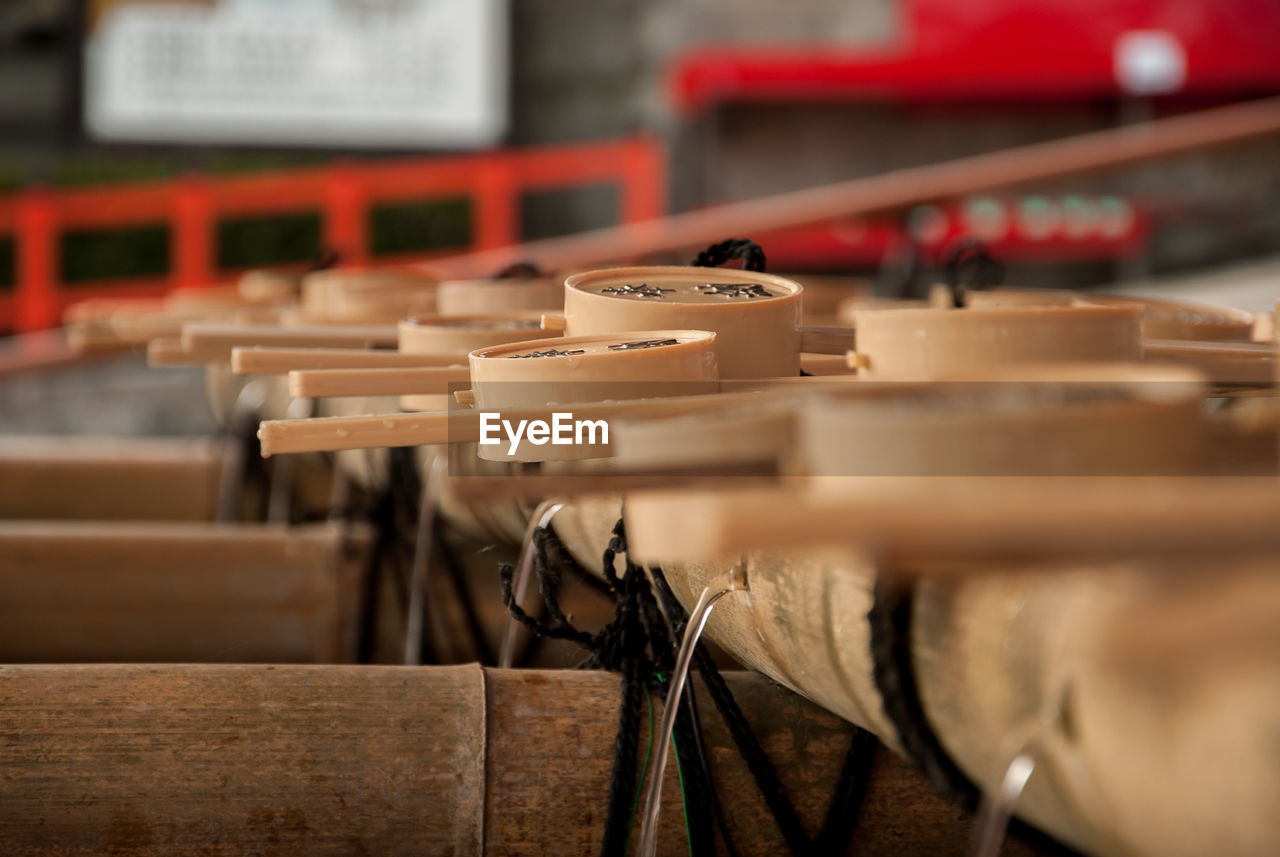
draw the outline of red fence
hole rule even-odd
[[[369,163],[342,160],[326,167],[217,178],[194,173],[174,180],[71,190],[32,188],[0,200],[0,236],[13,235],[15,246],[15,286],[12,295],[0,295],[0,329],[29,331],[57,325],[67,304],[86,298],[158,295],[173,287],[201,287],[235,274],[216,268],[215,224],[223,217],[268,216],[319,210],[322,217],[322,243],[339,251],[345,264],[370,264],[370,209],[372,205],[464,197],[470,200],[470,244],[450,253],[497,248],[520,241],[520,201],[523,193],[613,183],[619,187],[619,222],[634,222],[661,216],[665,209],[666,161],[660,144],[643,137],[611,142],[501,151],[456,157]],[[77,284],[69,290],[61,279],[59,240],[62,233],[74,230],[112,229],[168,223],[171,267],[167,276]],[[378,256],[377,264],[408,261]]]

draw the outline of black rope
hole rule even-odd
[[[924,774],[939,793],[958,802],[971,812],[976,806],[978,794],[973,784],[959,769],[940,743],[925,715],[916,683],[911,658],[911,634],[913,594],[910,588],[888,582],[882,577],[877,579],[872,606],[869,611],[870,647],[875,683],[880,694],[884,711],[898,735],[900,743],[909,760]]]
[[[513,588],[514,567],[504,563],[500,568],[500,586],[504,604],[515,619],[535,634],[575,642],[589,653],[579,668],[603,669],[622,673],[622,687],[601,856],[623,855],[628,840],[636,789],[636,760],[644,695],[647,690],[664,699],[674,660],[674,646],[643,569],[627,558],[624,525],[619,520],[603,555],[605,580],[616,601],[613,619],[594,635],[574,628],[558,603],[555,592],[568,553],[548,528],[537,528],[534,533],[533,565],[549,619],[541,623],[515,603]],[[681,766],[689,812],[689,832],[695,855],[714,852],[714,833],[709,821],[709,783],[704,783],[699,770],[685,765],[699,754],[693,724],[686,711],[677,714],[675,739],[678,753],[683,754]],[[623,572],[617,572],[617,557],[624,556]]]
[[[700,644],[695,648],[693,663],[701,675],[714,704],[752,775],[792,854],[797,856],[811,853],[812,843],[777,774],[706,648]],[[682,635],[689,618],[671,590],[660,569],[653,568],[654,582],[668,615],[675,624],[675,635],[678,640]]]
[[[691,264],[700,267],[719,267],[733,259],[741,259],[745,270],[763,273],[766,269],[766,256],[760,245],[748,239],[728,239],[709,246],[698,254]]]
[[[836,857],[845,853],[853,836],[871,777],[872,766],[879,742],[874,734],[862,728],[856,728],[847,751],[833,799],[829,806],[822,830],[816,840],[816,853]]]
[[[1000,284],[1004,277],[1004,266],[991,253],[984,243],[976,239],[967,239],[958,243],[948,255],[945,265],[953,306],[958,309],[964,306],[967,292],[971,290],[979,290]]]
[[[494,275],[493,279],[529,279],[542,277],[546,274],[534,263],[527,261],[518,261],[503,268]]]
[[[694,692],[684,694],[684,700],[693,724],[696,757],[701,775],[707,786],[707,796],[716,826],[720,830],[727,854],[731,857],[738,857],[738,852],[736,848],[714,783],[709,760],[702,737],[701,720]]]
[[[619,520],[603,553],[604,580],[616,599],[614,618],[594,636],[574,628],[557,603],[555,591],[567,552],[549,528],[534,529],[533,566],[549,619],[538,622],[515,603],[513,587],[514,568],[508,564],[500,566],[500,586],[504,604],[513,617],[534,634],[576,642],[590,653],[581,666],[621,672],[623,678],[602,855],[621,855],[626,843],[636,785],[635,765],[643,690],[648,688],[665,697],[677,646],[689,618],[669,587],[660,568],[649,568],[649,576],[628,558],[624,522]],[[776,772],[705,647],[697,645],[693,660],[719,713],[752,775],[793,855],[844,854],[865,792],[875,738],[859,728],[854,734],[822,831],[816,839],[810,839]],[[694,854],[714,853],[714,825],[720,828],[729,855],[737,855],[717,797],[702,739],[691,685],[684,704],[667,698],[666,703],[681,705],[673,735],[680,758],[689,822],[689,835]],[[617,573],[617,557],[624,556],[623,572]]]

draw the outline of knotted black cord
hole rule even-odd
[[[911,630],[914,598],[911,587],[887,581],[881,576],[876,582],[872,605],[867,616],[870,629],[870,646],[875,684],[881,696],[883,709],[898,735],[900,743],[909,760],[926,776],[937,792],[959,803],[970,812],[977,806],[977,790],[944,749],[929,723],[920,699],[911,658]]]
[[[499,569],[503,602],[513,617],[535,634],[575,642],[589,653],[579,668],[603,669],[622,673],[622,687],[601,856],[621,857],[628,842],[637,787],[636,757],[639,746],[639,730],[646,689],[665,699],[667,683],[674,663],[674,648],[643,569],[626,558],[621,575],[616,570],[616,558],[626,552],[624,527],[620,520],[604,553],[605,582],[616,599],[614,618],[594,636],[573,627],[558,603],[555,592],[561,570],[547,559],[564,549],[549,529],[539,528],[534,531],[533,566],[549,619],[545,624],[533,619],[515,602],[513,590],[514,567],[504,563]],[[689,814],[689,836],[694,855],[714,852],[714,833],[709,824],[707,789],[698,769],[685,767],[684,760],[692,760],[699,753],[688,712],[678,713],[675,738],[678,752],[683,754],[681,768]]]
[[[514,567],[505,563],[499,568],[503,603],[514,618],[535,634],[576,642],[590,653],[580,668],[599,668],[622,672],[623,680],[602,855],[620,855],[626,844],[636,777],[635,764],[643,689],[650,686],[664,696],[678,642],[688,619],[658,567],[649,569],[653,584],[643,570],[627,557],[622,575],[617,574],[616,557],[626,554],[625,526],[620,519],[603,554],[604,580],[617,600],[614,619],[594,636],[574,628],[556,602],[555,587],[560,572],[552,558],[565,549],[549,529],[535,529],[533,564],[550,621],[543,623],[532,618],[513,600]],[[809,838],[777,775],[705,647],[699,644],[695,649],[694,661],[720,714],[750,770],[793,855],[844,854],[865,792],[875,745],[874,737],[860,729],[854,734],[822,831],[816,839]],[[676,720],[675,741],[682,760],[699,760],[697,768],[681,766],[689,808],[690,840],[695,854],[712,853],[715,836],[706,820],[708,811],[722,832],[728,853],[736,854],[710,775],[690,688]]]
[[[527,261],[518,261],[503,268],[494,275],[492,279],[526,279],[539,278],[545,276],[544,272],[534,263]]]
[[[991,253],[984,243],[976,239],[967,239],[958,243],[948,255],[945,265],[948,283],[954,308],[962,308],[965,304],[967,292],[971,290],[979,290],[1000,284],[1004,277],[1004,266]]]
[[[766,256],[760,245],[748,239],[735,238],[726,240],[713,244],[698,254],[691,264],[700,267],[718,267],[733,259],[742,259],[744,270],[763,273],[766,269]]]

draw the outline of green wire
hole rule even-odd
[[[654,711],[650,692],[645,688],[646,699],[648,703],[648,725],[649,731],[648,744],[637,784],[627,830],[627,834],[622,851],[626,855],[630,837],[638,810],[641,793],[648,767],[653,743],[654,721]]]
[[[629,845],[630,834],[638,811],[640,796],[650,759],[653,743],[654,713],[651,695],[646,687],[645,692],[648,705],[648,725],[649,729],[648,744],[639,777],[628,826],[627,836],[624,841],[623,852],[625,854]],[[683,774],[683,768],[677,748],[673,741],[672,746],[677,766],[678,779],[681,792],[682,803],[689,857],[694,857],[686,791]],[[659,680],[663,680],[662,674],[656,674]]]
[[[683,811],[685,823],[689,857],[693,857],[693,852],[691,830],[689,819],[688,805],[684,782],[682,767],[678,751],[673,740],[672,749],[675,756],[682,800]]]

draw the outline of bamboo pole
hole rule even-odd
[[[831,508],[828,532],[789,539],[782,550],[751,548],[766,539],[740,537],[710,560],[688,553],[661,565],[677,596],[686,607],[731,566],[742,570],[747,589],[719,602],[707,633],[734,658],[873,731],[889,746],[900,747],[901,734],[881,693],[880,664],[868,619],[878,578],[913,580],[911,634],[905,640],[926,724],[967,776],[990,795],[1016,754],[1034,740],[1042,751],[1016,812],[1084,852],[1113,857],[1195,857],[1207,853],[1245,857],[1274,852],[1280,836],[1271,798],[1279,784],[1273,740],[1277,695],[1275,538],[1259,554],[1249,551],[1236,527],[1204,522],[1185,535],[1187,507],[1179,495],[1166,518],[1153,491],[1128,509],[1118,482],[1088,498],[1095,505],[1109,490],[1120,496],[1089,515],[1062,513],[1042,481],[1039,492],[1022,495],[1023,508],[1047,504],[1045,519],[1024,515],[998,534],[989,528],[976,536],[1006,540],[995,551],[939,550],[935,530],[952,528],[928,503],[895,504],[878,517],[876,504]],[[670,542],[697,530],[770,527],[769,537],[820,513],[792,493],[734,492],[745,521],[687,504],[663,507]],[[622,504],[617,498],[574,502],[559,510],[552,526],[581,562],[599,556]],[[659,558],[644,549],[658,537],[658,520],[631,494],[624,510],[632,559],[649,565]],[[1143,536],[1125,542],[1095,533],[1081,522],[1131,514]],[[1017,529],[1060,529],[1042,555],[1028,550]],[[981,492],[967,502],[998,518],[1017,513]],[[1252,515],[1255,535],[1277,512],[1273,489],[1269,507]],[[894,544],[858,534],[883,531],[891,514],[901,519],[889,527]],[[924,550],[896,550],[913,536],[928,543]],[[1196,514],[1227,499],[1211,490]],[[1242,491],[1221,521],[1252,500]],[[836,531],[837,516],[852,533]]]
[[[129,660],[213,660],[247,662],[345,662],[354,655],[360,547],[368,542],[367,529],[320,526],[295,528],[162,522],[0,521],[0,661],[15,662]]]
[[[448,395],[451,386],[470,384],[470,367],[455,365],[415,368],[344,368],[295,370],[288,373],[290,395],[315,398],[330,397],[422,395]]]
[[[158,368],[178,366],[204,365],[207,361],[186,350],[180,338],[158,338],[150,341],[147,346],[147,365],[152,368]]]
[[[183,326],[182,345],[186,352],[208,362],[221,362],[229,360],[232,349],[241,346],[334,347],[345,348],[394,347],[398,344],[398,328],[394,325],[309,325],[289,326],[188,323]]]
[[[262,421],[258,435],[264,455],[369,448],[476,442],[480,439],[481,413],[472,409],[446,412],[397,413],[365,416]],[[819,389],[821,384],[849,384],[847,380],[795,378],[748,382],[728,386],[735,391],[716,394],[592,403],[525,409],[505,409],[498,413],[505,420],[547,420],[556,411],[571,410],[577,419],[606,420],[631,416],[658,417],[698,413],[764,402],[767,396],[802,395]],[[866,387],[869,394],[911,386],[884,383]]]
[[[69,439],[41,436],[0,436],[0,519],[213,520],[222,455],[221,446],[210,441],[161,438],[136,439],[78,436]]]
[[[414,855],[431,854],[573,857],[596,853],[602,836],[619,695],[617,676],[593,671],[512,671],[467,667],[107,666],[0,667],[0,709],[21,740],[0,743],[0,839],[11,856],[115,854],[131,857],[261,853]],[[758,734],[806,828],[815,835],[840,772],[849,725],[757,675],[730,673],[724,676]],[[969,821],[890,754],[880,753],[849,852],[872,857],[918,854],[959,857],[967,853]],[[729,827],[743,857],[787,851],[743,761],[710,705],[703,705],[703,738]],[[665,801],[659,852],[674,855],[687,850],[680,800]],[[1015,838],[1004,853],[1024,857],[1042,853]],[[641,746],[649,729],[647,705],[641,713]],[[675,795],[680,788],[673,765],[666,786]]]
[[[782,549],[813,545],[853,545],[903,561],[988,558],[1085,557],[1240,552],[1280,548],[1280,485],[1274,477],[1146,476],[1063,476],[1047,480],[1035,477],[830,477],[822,490],[801,479],[785,487],[696,492],[641,492],[627,496],[628,535],[633,550],[646,561],[656,563],[723,558],[748,549]]]
[[[458,357],[408,353],[399,351],[332,348],[299,348],[252,346],[239,346],[231,350],[231,371],[236,374],[259,374],[284,375],[296,370],[340,369],[445,366],[458,364]]]

